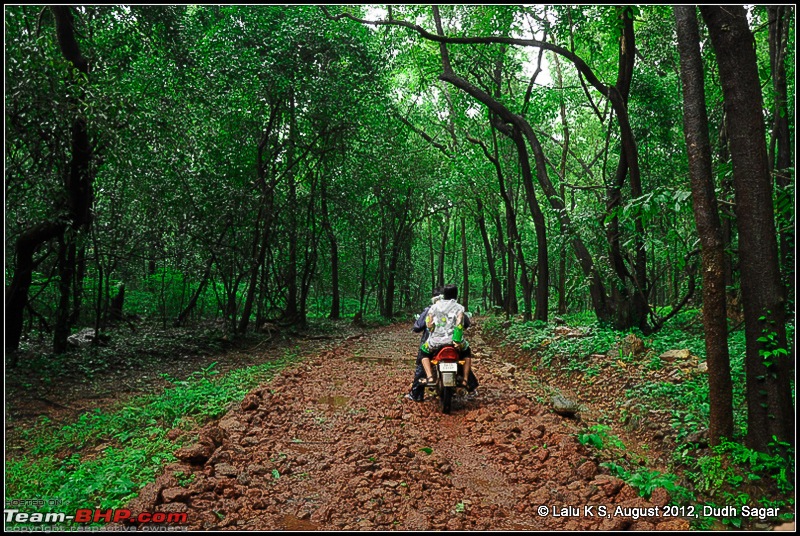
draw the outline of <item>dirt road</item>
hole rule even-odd
[[[177,452],[181,462],[173,465],[129,504],[131,511],[187,512],[189,529],[274,530],[608,530],[631,529],[683,530],[689,527],[685,520],[662,515],[669,498],[664,490],[657,490],[648,502],[620,480],[603,473],[588,451],[575,439],[576,423],[554,414],[550,408],[533,402],[527,378],[492,351],[473,329],[469,335],[476,357],[474,367],[481,383],[475,400],[455,400],[452,415],[441,415],[431,390],[423,403],[403,399],[412,379],[418,337],[405,326],[395,325],[349,339],[331,351],[310,358],[247,395],[240,407],[202,429],[197,442]]]

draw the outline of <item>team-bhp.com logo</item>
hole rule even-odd
[[[37,512],[22,512],[17,509],[5,508],[4,515],[6,523],[41,523],[50,524],[71,522],[76,523],[152,523],[159,524],[164,523],[185,524],[187,520],[187,512],[145,512],[134,515],[127,509],[77,509],[74,515],[68,515],[62,512],[49,512],[45,513]]]

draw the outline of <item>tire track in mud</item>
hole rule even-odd
[[[620,480],[601,472],[589,453],[575,438],[575,424],[552,413],[549,408],[533,402],[525,377],[508,364],[498,361],[473,328],[469,336],[475,353],[474,368],[481,384],[474,400],[454,399],[451,415],[440,414],[434,392],[428,389],[424,403],[404,399],[412,380],[418,339],[406,325],[394,325],[351,338],[332,350],[307,359],[247,395],[240,407],[200,430],[198,442],[177,451],[180,462],[172,465],[127,506],[132,511],[187,512],[189,529],[276,530],[552,530],[687,529],[684,520],[655,517],[552,516],[552,509],[600,505],[642,508],[667,505],[669,498],[664,490],[656,490],[648,503]],[[547,517],[539,514],[541,504],[551,509]]]

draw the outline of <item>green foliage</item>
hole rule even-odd
[[[689,473],[701,490],[711,495],[727,487],[736,489],[746,482],[758,481],[765,478],[773,480],[776,488],[783,494],[791,492],[794,488],[794,479],[793,452],[786,443],[780,444],[774,439],[774,446],[784,449],[783,453],[766,453],[754,451],[739,443],[723,440],[720,445],[712,447],[713,454],[698,458],[696,464],[697,471]]]
[[[788,357],[789,353],[780,340],[778,333],[774,332],[774,327],[765,326],[762,330],[762,334],[757,340],[762,344],[759,350],[759,355],[761,356],[764,367],[769,369],[782,357]],[[774,324],[773,322],[769,322],[767,316],[762,316],[758,319],[763,323]]]
[[[597,367],[586,369],[586,359],[591,355],[606,354],[615,343],[626,336],[608,327],[599,325],[596,321],[585,327],[581,327],[582,336],[574,337],[561,337],[555,333],[556,324],[537,321],[525,322],[514,319],[507,331],[501,327],[502,323],[496,317],[486,321],[484,325],[489,332],[502,335],[506,344],[514,344],[525,350],[533,351],[539,358],[542,365],[550,367],[556,357],[563,360],[566,369],[572,371],[585,370],[590,378],[600,373]],[[620,356],[625,360],[629,360],[631,356]]]
[[[196,473],[192,473],[190,476],[180,471],[173,473],[178,482],[181,487],[186,487],[193,482],[196,476]]]
[[[633,487],[637,489],[642,497],[649,499],[656,488],[664,488],[669,494],[673,503],[679,504],[690,502],[695,500],[694,494],[687,488],[679,484],[679,478],[675,475],[669,473],[665,474],[642,467],[638,468],[632,472],[613,462],[606,462],[601,464],[609,469],[612,475],[616,476],[622,479]]]
[[[612,427],[602,424],[598,424],[590,427],[584,432],[578,434],[578,439],[581,444],[591,446],[597,449],[611,448],[624,448],[624,444],[617,436],[608,433]]]
[[[165,437],[166,431],[155,426],[140,431],[138,435],[127,440],[124,447],[105,447],[98,456],[85,456],[75,453],[63,459],[57,454],[32,454],[9,460],[6,465],[7,499],[32,497],[57,499],[64,505],[76,508],[119,508],[136,495],[147,482],[152,481],[162,466],[176,460],[172,454],[176,446]],[[65,507],[45,504],[41,508],[45,511],[63,511]]]
[[[475,222],[478,216],[489,222],[489,242],[498,266],[508,231],[498,180],[511,192],[521,192],[518,156],[512,142],[489,127],[484,102],[437,79],[443,68],[440,45],[404,28],[388,25],[378,29],[348,20],[330,21],[317,6],[198,6],[76,6],[76,29],[82,53],[93,61],[90,75],[75,83],[59,49],[50,14],[35,6],[7,6],[7,258],[14,258],[13,241],[27,228],[58,217],[64,177],[69,168],[71,122],[79,115],[87,120],[95,155],[92,164],[95,225],[76,239],[86,264],[80,304],[82,323],[93,324],[95,306],[108,300],[104,290],[122,280],[128,287],[128,311],[166,322],[187,304],[212,259],[209,283],[198,304],[198,317],[225,316],[232,328],[239,319],[256,268],[254,318],[275,318],[290,308],[289,281],[300,286],[300,315],[325,316],[334,284],[342,291],[344,313],[389,315],[387,291],[407,309],[424,302],[436,246],[424,233],[466,217],[468,261],[473,300],[486,283],[484,251]],[[556,163],[565,129],[572,131],[563,171],[552,176],[556,189],[566,184],[571,230],[548,235],[550,254],[566,250],[569,310],[587,316],[588,286],[570,251],[571,236],[582,238],[609,283],[617,283],[604,259],[609,247],[604,223],[619,218],[624,256],[642,239],[656,280],[653,296],[678,281],[658,306],[675,302],[687,283],[682,269],[695,241],[682,132],[679,70],[670,6],[451,6],[441,6],[444,29],[449,36],[513,36],[546,23],[551,41],[574,52],[605,86],[618,77],[623,11],[634,17],[637,53],[627,107],[639,152],[644,194],[623,200],[611,211],[600,193],[621,152],[618,129],[607,124],[608,102],[581,80],[567,57],[544,53],[551,79],[529,80],[539,62],[537,48],[492,44],[447,46],[454,72],[536,126],[545,157]],[[32,323],[52,322],[58,303],[55,244],[46,244],[34,275]],[[712,49],[705,48],[712,133],[722,122]],[[434,28],[430,6],[392,6],[392,19]],[[534,250],[534,233],[526,209],[519,206],[517,218],[526,264]],[[773,103],[765,31],[756,34],[766,103]],[[780,227],[791,228],[791,185],[775,193]],[[461,281],[456,248],[443,243],[445,280]],[[389,15],[381,8],[331,6],[331,13],[346,11],[370,18]],[[493,148],[503,179],[477,144],[464,142],[465,133]],[[551,338],[532,327],[525,344],[534,349]],[[332,240],[339,250],[339,281],[331,281]],[[793,90],[792,30],[787,60],[790,96]],[[558,225],[558,215],[543,202],[547,226]],[[636,221],[645,224],[645,236],[637,238]],[[597,350],[574,345],[577,354]],[[385,254],[402,250],[401,260]]]
[[[15,243],[26,229],[65,217],[64,181],[70,172],[72,124],[78,116],[87,121],[92,149],[93,226],[88,233],[71,233],[80,262],[70,297],[74,327],[96,325],[118,283],[126,283],[126,311],[166,325],[184,308],[203,280],[195,318],[223,318],[227,333],[235,332],[248,297],[254,298],[250,320],[278,319],[296,322],[328,316],[334,286],[342,292],[342,316],[361,312],[367,325],[386,324],[399,309],[408,312],[425,303],[437,252],[442,250],[444,279],[462,283],[456,222],[465,217],[471,300],[488,287],[487,254],[475,221],[485,221],[497,273],[505,286],[509,218],[517,220],[526,271],[538,246],[522,195],[519,154],[512,141],[491,127],[484,102],[439,80],[443,67],[440,45],[404,28],[328,20],[317,6],[75,6],[76,33],[82,53],[93,63],[89,77],[76,78],[60,50],[51,13],[40,6],[6,6],[6,285],[14,275]],[[627,108],[639,156],[644,194],[633,198],[625,185],[620,202],[610,210],[606,190],[621,153],[620,135],[606,99],[580,79],[568,58],[544,53],[551,79],[530,80],[539,59],[534,47],[448,44],[453,71],[532,124],[572,223],[571,228],[547,235],[549,254],[566,252],[567,324],[585,326],[582,338],[557,336],[554,324],[513,320],[507,331],[502,317],[486,318],[484,330],[535,354],[538,365],[562,367],[592,380],[607,363],[588,356],[607,353],[627,334],[596,323],[586,279],[569,246],[578,237],[585,243],[608,289],[619,282],[609,261],[608,223],[619,220],[621,257],[631,260],[640,239],[647,255],[648,298],[664,316],[687,288],[686,256],[697,247],[683,137],[678,59],[671,6],[538,5],[482,6],[441,6],[444,30],[450,36],[512,36],[548,24],[547,41],[570,50],[608,87],[618,78],[623,9],[635,19],[636,55]],[[40,438],[34,452],[45,458],[60,450],[135,441],[143,429],[190,425],[219,414],[251,385],[248,375],[216,377],[213,367],[184,380],[167,378],[173,385],[160,397],[142,399],[113,413],[86,413],[58,434]],[[668,407],[680,441],[708,425],[708,381],[701,375],[678,382],[646,382],[625,393],[645,405]],[[38,336],[50,338],[60,303],[57,240],[37,246],[23,352],[31,351]],[[649,371],[662,371],[661,352],[684,347],[702,359],[706,356],[699,311],[692,302],[657,334],[645,338]],[[744,333],[735,330],[729,337],[737,431],[745,432]],[[712,47],[702,47],[711,133],[723,132],[723,106]],[[766,30],[755,33],[768,128],[775,110]],[[792,236],[793,168],[788,185],[775,188],[774,209],[779,230]],[[75,368],[89,378],[114,366],[114,349],[93,348]],[[774,326],[763,327],[761,357],[767,369],[789,355]],[[732,218],[731,164],[721,157],[715,169],[722,216]],[[391,18],[434,28],[430,6],[396,5]],[[70,356],[51,357],[38,352],[28,359],[52,381],[73,362]],[[787,45],[788,117],[794,117],[794,26],[790,28]],[[586,443],[607,450],[610,439],[601,428],[584,433]],[[331,7],[371,18],[382,17],[383,8]],[[560,215],[543,202],[546,227],[558,229]],[[767,28],[764,7],[751,9],[754,27]],[[499,183],[511,194],[515,214],[506,214]],[[643,489],[660,477],[643,473],[636,478]],[[490,149],[499,171],[467,134]],[[620,354],[607,361],[631,365],[637,358]],[[332,281],[334,249],[339,257],[339,280]],[[727,246],[736,265],[736,232]],[[511,301],[520,299],[521,288],[512,288]]]
[[[708,428],[709,413],[710,409],[708,401],[708,375],[694,375],[677,382],[662,381],[646,382],[636,385],[627,391],[626,397],[644,401],[656,407],[667,407],[671,414],[671,423],[677,434],[677,439],[681,441],[691,434]],[[647,339],[646,344],[654,350],[647,368],[657,371],[661,364],[658,355],[670,349],[685,348],[702,359],[705,355],[705,345],[702,335],[697,335],[690,330],[682,329],[677,325],[671,325],[661,330],[657,335]],[[742,429],[746,421],[745,384],[744,360],[745,354],[745,340],[743,331],[735,331],[730,334],[728,342],[731,365],[731,372],[734,388],[734,413],[735,421]]]
[[[781,508],[794,505],[794,501],[791,497],[794,487],[794,453],[788,444],[779,442],[773,438],[771,445],[774,452],[768,453],[754,451],[741,444],[727,440],[712,448],[712,454],[701,456],[694,461],[691,470],[686,473],[701,495],[712,498],[711,504],[737,507],[737,512],[741,512],[741,507],[747,505],[752,507]],[[722,521],[740,528],[743,520],[741,516],[724,519]],[[774,497],[789,497],[787,500]]]
[[[674,466],[687,469],[684,480],[672,473],[663,473],[634,465],[631,469],[623,454],[625,447],[607,424],[597,424],[578,433],[578,442],[594,449],[599,457],[609,460],[603,463],[611,472],[637,489],[642,496],[649,498],[654,488],[663,487],[668,491],[674,504],[694,505],[702,498],[703,503],[735,506],[752,505],[765,507],[776,505],[787,511],[794,500],[785,498],[793,492],[794,467],[790,464],[794,455],[787,445],[776,445],[775,454],[755,453],[737,443],[728,441],[714,448],[713,455],[696,457],[694,446],[685,444],[688,435],[708,429],[709,420],[708,377],[704,374],[693,374],[676,381],[643,381],[632,386],[626,393],[627,399],[634,400],[645,414],[650,408],[667,409],[679,446],[674,455]],[[565,369],[577,371],[583,370],[587,378],[594,376],[597,367],[588,367],[585,359],[588,352],[605,353],[626,334],[593,324],[584,338],[560,338],[554,335],[554,326],[514,320],[504,328],[505,318],[487,318],[483,326],[493,337],[502,338],[508,344],[532,349],[535,361],[539,357],[544,365],[557,357],[566,362]],[[697,310],[688,310],[659,332],[644,338],[650,352],[644,368],[651,371],[663,370],[664,364],[659,357],[664,351],[685,348],[702,359],[705,355],[705,344],[701,333],[696,332]],[[744,361],[746,344],[744,333],[738,330],[731,333],[728,341],[734,385],[735,420],[743,435],[746,419]],[[697,518],[693,526],[709,528],[713,519]],[[740,516],[722,520],[734,526],[742,526],[743,520]]]
[[[298,359],[295,350],[287,349],[283,357],[270,362],[218,375],[214,364],[197,371],[185,380],[170,379],[173,385],[160,394],[134,398],[118,410],[83,413],[75,422],[56,430],[47,422],[42,422],[28,438],[34,445],[28,454],[7,461],[7,498],[30,497],[49,497],[61,499],[66,504],[77,507],[117,508],[122,506],[156,475],[162,466],[174,460],[175,444],[166,438],[167,431],[175,427],[192,428],[224,414],[232,404],[241,400],[248,391]],[[104,446],[93,450],[101,453],[95,457],[87,453],[87,449],[96,445]],[[62,460],[65,451],[74,453]]]
[[[679,504],[693,500],[694,496],[692,492],[680,484],[680,480],[675,474],[665,474],[642,467],[637,467],[633,470],[629,470],[614,461],[607,461],[600,464],[610,470],[611,474],[620,478],[638,490],[640,495],[649,499],[653,491],[659,487],[663,488],[669,493],[673,503]],[[621,455],[626,449],[625,444],[615,435],[609,433],[611,427],[607,425],[597,424],[578,434],[578,440],[581,444],[590,446],[601,452],[607,451],[604,457],[619,460],[625,458]]]

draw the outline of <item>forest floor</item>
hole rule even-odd
[[[126,506],[133,512],[186,512],[189,530],[688,530],[692,519],[685,511],[667,507],[672,497],[662,488],[655,489],[648,500],[600,464],[611,454],[664,472],[675,446],[659,413],[645,415],[639,427],[612,424],[609,432],[624,441],[624,449],[597,451],[579,442],[578,435],[603,419],[609,408],[622,405],[631,374],[608,372],[585,386],[575,376],[533,371],[530,354],[484,339],[479,320],[468,335],[475,354],[474,369],[481,383],[476,398],[455,400],[451,415],[441,414],[433,390],[419,403],[404,398],[412,379],[419,336],[409,330],[410,323],[365,329],[349,326],[329,335],[290,333],[254,344],[252,340],[207,352],[198,337],[175,338],[176,353],[168,360],[156,355],[143,361],[141,349],[119,353],[119,363],[89,378],[77,368],[53,385],[32,372],[6,377],[6,456],[27,448],[24,432],[45,416],[55,423],[67,422],[89,409],[112,407],[127,396],[156,391],[169,383],[163,374],[179,379],[215,362],[221,373],[266,361],[291,345],[301,359],[255,389],[224,416],[190,432],[176,427],[167,437],[184,446],[175,453],[179,461],[170,465]],[[581,403],[577,419],[554,414],[549,396],[558,391]]]
[[[259,364],[288,348],[300,355],[309,355],[340,343],[348,337],[364,330],[348,323],[337,323],[334,331],[332,326],[302,332],[289,328],[272,328],[271,332],[239,339],[232,343],[220,335],[219,324],[212,322],[205,326],[186,328],[162,328],[155,326],[138,326],[135,331],[123,325],[110,331],[113,343],[99,347],[72,351],[55,359],[47,353],[49,338],[29,341],[29,350],[20,354],[18,367],[6,369],[5,384],[5,446],[8,454],[23,450],[27,447],[25,435],[44,419],[55,425],[72,423],[78,416],[90,411],[112,409],[128,399],[143,395],[158,393],[178,381],[185,380],[198,370],[213,368],[219,374]]]
[[[480,386],[475,399],[456,399],[451,415],[441,414],[431,390],[423,403],[404,399],[412,378],[418,338],[406,325],[395,325],[364,333],[296,366],[247,395],[239,407],[204,427],[195,443],[177,452],[180,462],[172,465],[128,506],[133,511],[187,512],[189,529],[290,530],[610,530],[629,529],[681,530],[690,528],[686,519],[651,514],[667,505],[670,498],[664,490],[656,490],[647,502],[635,489],[607,473],[575,436],[583,423],[556,415],[549,406],[536,402],[538,394],[528,374],[486,344],[478,332],[470,334]]]

